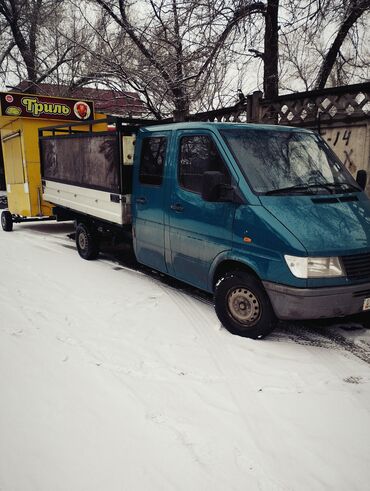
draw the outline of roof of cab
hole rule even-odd
[[[312,130],[301,128],[287,126],[271,125],[263,124],[245,123],[223,122],[182,122],[180,123],[157,124],[143,127],[142,126],[141,131],[148,132],[184,130],[193,130],[206,129],[210,130],[241,129],[268,131],[274,130],[275,131],[284,131],[299,132],[312,133]]]

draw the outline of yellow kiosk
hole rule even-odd
[[[11,231],[14,223],[33,220],[48,219],[52,214],[52,205],[42,199],[42,194],[40,160],[38,140],[38,129],[56,124],[65,122],[84,121],[88,122],[94,119],[94,107],[91,101],[44,96],[29,94],[8,92],[0,93],[0,130],[8,205],[8,210],[3,211],[1,215],[1,224],[4,231]]]

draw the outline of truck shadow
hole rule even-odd
[[[13,232],[17,232],[17,230],[23,231],[27,231],[36,232],[39,234],[59,236],[65,236],[69,237],[74,236],[73,232],[74,228],[73,222],[65,222],[47,221],[39,220],[41,221],[24,222],[20,224],[15,224]]]

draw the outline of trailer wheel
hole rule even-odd
[[[13,230],[13,223],[12,214],[8,211],[3,211],[1,215],[1,224],[4,231],[9,232]]]
[[[237,335],[254,339],[260,339],[272,332],[277,322],[276,318],[269,299],[260,281],[252,275],[243,271],[236,271],[228,273],[221,279],[217,283],[214,297],[216,313],[224,327],[232,333]]]
[[[79,254],[83,259],[88,260],[92,260],[96,259],[99,253],[99,249],[97,240],[92,231],[87,225],[83,223],[79,223],[76,228],[76,234],[75,238],[76,242],[76,246]]]

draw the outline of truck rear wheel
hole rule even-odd
[[[4,231],[9,232],[13,230],[13,222],[12,215],[9,211],[5,210],[7,211],[3,211],[1,215],[1,224]]]
[[[76,236],[75,234],[76,245],[78,252],[81,257],[86,260],[92,260],[96,259],[99,253],[99,249],[97,240],[93,232],[87,225],[83,223],[79,223],[76,228]]]
[[[232,333],[237,335],[254,339],[262,338],[271,333],[276,325],[277,321],[269,299],[262,285],[258,279],[249,273],[242,271],[237,271],[228,273],[218,281],[215,290],[214,300],[216,313],[224,327]]]

